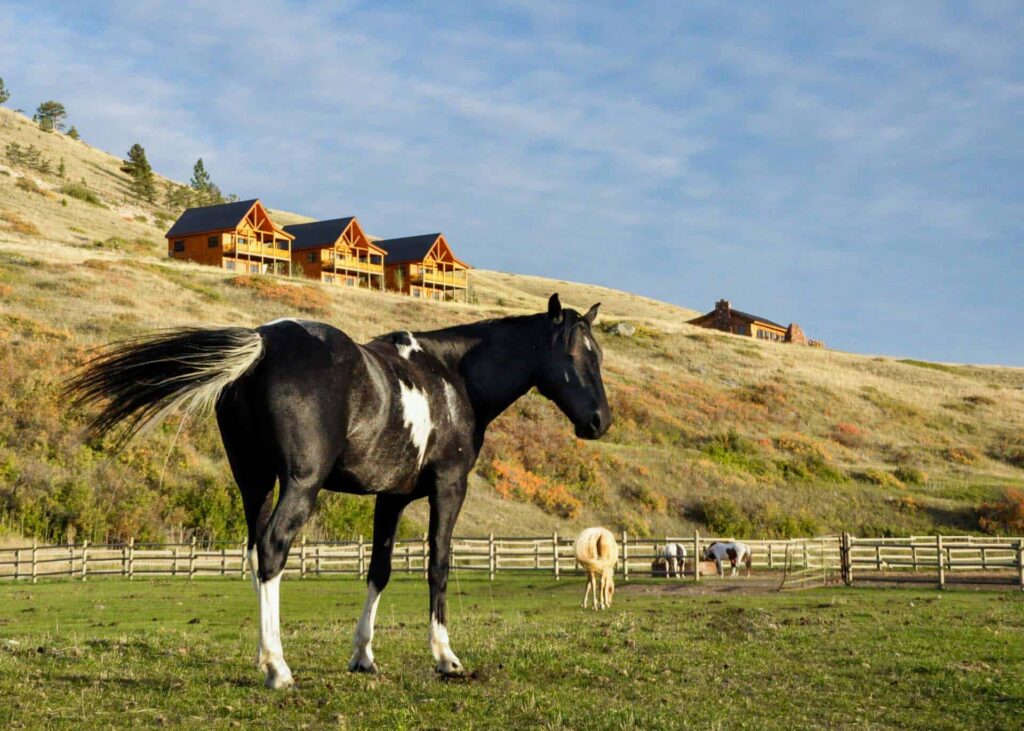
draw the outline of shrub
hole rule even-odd
[[[739,434],[735,429],[731,429],[727,432],[712,435],[701,448],[701,452],[714,461],[725,466],[748,472],[755,475],[764,475],[770,472],[771,468],[769,463],[765,460],[759,448],[755,443]]]
[[[66,183],[60,189],[62,193],[68,196],[99,207],[106,207],[95,193],[89,189],[85,183]]]
[[[582,502],[570,493],[564,485],[550,482],[543,477],[533,473],[516,464],[498,459],[494,459],[491,464],[495,478],[494,486],[499,495],[507,499],[515,499],[526,502],[532,502],[546,512],[567,519],[573,519],[579,516],[582,509]]]
[[[992,503],[983,503],[979,509],[979,527],[984,531],[991,534],[1020,535],[1024,532],[1024,491],[1008,487],[999,501]]]
[[[989,455],[993,458],[1013,466],[1024,469],[1024,433],[1019,433],[1013,434],[1010,433],[1001,435],[993,445],[989,448]]]
[[[863,429],[851,423],[840,422],[834,425],[831,434],[831,438],[838,443],[849,448],[858,448],[863,446],[865,441],[865,433]]]
[[[0,214],[0,220],[4,221],[10,229],[18,233],[31,236],[38,236],[41,232],[33,223],[23,218],[16,213],[8,211]]]
[[[233,286],[250,290],[258,296],[264,299],[281,303],[288,307],[312,314],[328,314],[330,307],[330,301],[328,297],[322,290],[307,286],[285,284],[268,277],[260,276],[240,275],[231,279],[229,283]]]
[[[22,176],[16,181],[15,186],[20,189],[26,192],[42,195],[46,195],[46,192],[32,179],[26,176]]]
[[[738,505],[729,497],[718,497],[703,501],[702,507],[704,520],[710,530],[718,536],[749,536],[752,532],[752,527],[750,519]]]
[[[859,477],[864,480],[872,484],[879,486],[900,487],[904,487],[903,483],[892,474],[879,469],[869,468],[862,473]]]
[[[622,487],[622,492],[625,497],[641,505],[645,511],[660,514],[666,514],[668,507],[668,498],[660,492],[650,487],[646,484],[630,484]]]
[[[747,385],[736,389],[736,397],[740,400],[761,406],[772,412],[779,410],[787,406],[788,400],[785,390],[776,384],[764,383],[765,384]]]
[[[976,450],[970,447],[964,446],[962,447],[948,447],[943,451],[944,456],[948,461],[963,465],[972,465],[978,462],[981,456]]]
[[[899,466],[894,470],[893,475],[900,481],[906,484],[913,485],[923,485],[927,480],[927,474],[920,469],[910,466]]]

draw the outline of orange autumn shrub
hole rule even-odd
[[[495,458],[491,464],[495,478],[494,485],[496,492],[504,498],[533,503],[546,512],[568,519],[577,518],[582,509],[582,502],[570,493],[564,485],[550,482],[544,478],[512,462],[505,461]]]

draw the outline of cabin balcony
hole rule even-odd
[[[322,261],[322,266],[324,270],[333,270],[375,274],[383,275],[384,271],[384,267],[383,262],[379,263],[374,263],[365,257],[361,258],[356,256],[337,254],[328,254]]]
[[[257,242],[252,240],[243,242],[228,242],[224,244],[223,252],[227,256],[243,256],[279,259],[286,261],[291,260],[291,254],[288,248],[279,248],[279,246],[271,242]]]
[[[413,266],[410,270],[410,284],[420,286],[426,285],[439,287],[468,288],[468,274],[466,270],[450,270],[444,271],[431,268]]]

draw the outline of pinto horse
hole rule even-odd
[[[248,552],[260,612],[258,662],[269,688],[283,688],[294,682],[280,643],[279,584],[293,539],[312,513],[320,490],[375,496],[373,543],[365,606],[356,629],[349,671],[377,672],[371,644],[379,599],[390,578],[393,545],[400,514],[411,501],[426,497],[429,502],[429,645],[440,674],[460,674],[464,668],[448,642],[446,602],[452,532],[467,490],[467,477],[479,454],[488,424],[533,387],[555,403],[573,424],[577,438],[598,439],[612,422],[601,375],[602,351],[591,331],[599,305],[582,314],[562,307],[556,294],[549,299],[547,313],[483,321],[435,331],[391,333],[361,345],[339,330],[324,323],[287,319],[254,328],[184,329],[150,335],[119,343],[86,365],[67,387],[78,405],[105,404],[90,426],[100,435],[125,422],[124,441],[178,406],[192,411],[213,405],[229,463],[240,490],[248,529]]]
[[[748,578],[751,572],[752,554],[748,545],[738,541],[717,541],[710,544],[705,548],[704,555],[705,560],[715,560],[718,575],[724,577],[725,573],[723,564],[723,560],[729,560],[731,567],[731,576],[736,577],[738,564],[745,564]]]

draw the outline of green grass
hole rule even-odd
[[[382,673],[374,677],[346,673],[350,637],[363,600],[362,584],[350,579],[286,580],[282,592],[283,640],[298,685],[285,692],[266,691],[253,665],[257,610],[248,581],[237,579],[103,581],[4,586],[0,628],[0,723],[4,728],[90,728],[163,725],[210,728],[801,728],[830,726],[884,728],[1017,728],[1024,706],[1024,694],[1018,681],[1024,671],[1024,597],[1013,591],[866,589],[821,589],[798,593],[643,593],[655,586],[650,581],[619,588],[614,609],[600,614],[578,609],[583,584],[579,578],[517,577],[490,582],[463,574],[450,587],[452,645],[471,673],[466,680],[444,682],[434,675],[426,640],[426,585],[422,580],[398,576],[381,599],[375,650]]]

